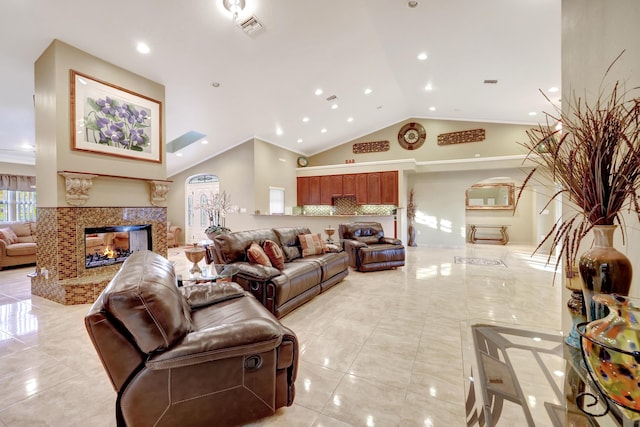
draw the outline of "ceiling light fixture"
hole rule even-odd
[[[225,9],[231,13],[232,13],[234,22],[237,18],[239,13],[244,9],[245,5],[245,0],[223,0],[223,5]]]
[[[536,116],[537,114],[537,112],[533,111],[532,111],[527,114],[530,116]]]
[[[297,143],[302,143],[303,142],[303,138],[302,140],[301,138],[297,140]]]
[[[146,54],[150,53],[150,49],[149,47],[146,43],[142,42],[141,42],[139,43],[138,43],[136,48],[138,52],[142,54]]]
[[[278,127],[277,129],[276,127],[276,134],[280,136],[281,135],[283,135],[283,131],[282,128]]]
[[[326,133],[327,131],[326,127],[325,129],[324,127],[322,130],[321,128],[321,133]]]
[[[433,88],[431,84],[430,83],[426,85],[424,89],[427,91],[429,91],[433,90]]]
[[[547,90],[549,91],[547,92],[554,93],[559,91],[559,88],[554,86],[555,87],[551,87]]]
[[[354,119],[353,118],[353,117],[348,117],[347,120],[347,122],[351,123],[351,121],[352,123]]]
[[[338,108],[338,104],[332,104],[331,107],[331,109],[335,109],[334,110]]]
[[[428,56],[427,55],[426,53],[420,53],[417,57],[417,59],[422,61],[426,60]]]
[[[182,157],[182,153],[176,153],[175,155],[178,157]]]
[[[408,7],[413,8],[417,7],[418,5],[418,1],[413,0],[409,0],[411,1],[408,1]]]
[[[205,145],[208,144],[208,140],[203,140],[202,139],[201,144]]]
[[[435,111],[436,109],[436,107],[432,106],[430,107],[429,108],[430,111]]]
[[[371,88],[367,88],[364,90],[364,94],[367,95],[368,95],[372,93],[372,89]]]
[[[316,89],[314,93],[315,93],[315,95],[319,96],[323,94],[323,90],[319,88],[317,89]]]
[[[304,117],[303,116],[302,121],[305,123],[309,122],[310,118],[309,120],[309,117]]]

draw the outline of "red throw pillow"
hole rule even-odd
[[[260,264],[265,266],[272,267],[272,265],[268,257],[260,245],[255,242],[253,242],[247,250],[247,256],[250,262]]]
[[[284,269],[284,265],[285,259],[284,254],[282,250],[279,245],[275,242],[270,240],[266,240],[263,245],[264,252],[265,252],[274,267],[280,270]]]
[[[303,234],[299,235],[299,238],[302,249],[302,256],[305,257],[306,256],[324,254],[324,248],[323,243],[319,233],[315,234]]]

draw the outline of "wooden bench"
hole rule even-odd
[[[480,241],[484,241],[495,242],[505,245],[509,242],[509,237],[507,231],[508,225],[489,225],[469,224],[469,243],[476,243]],[[482,237],[477,237],[475,233],[479,230],[483,230],[481,232]],[[487,236],[484,232],[486,230],[491,234]]]

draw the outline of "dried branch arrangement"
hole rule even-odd
[[[593,103],[577,96],[561,101],[565,104],[564,112],[558,108],[555,114],[546,113],[546,124],[529,130],[527,134],[529,141],[521,144],[528,150],[527,159],[537,165],[526,178],[518,193],[516,205],[529,181],[539,173],[561,188],[551,196],[549,203],[562,195],[578,208],[577,213],[557,221],[535,251],[550,240],[554,247],[560,248],[557,259],[566,259],[567,267],[575,263],[580,242],[595,225],[621,225],[623,241],[625,234],[621,213],[625,210],[635,213],[640,222],[640,207],[638,203],[638,195],[640,191],[640,97],[632,97],[640,88],[634,88],[624,92],[618,80],[607,94],[601,90]],[[561,129],[556,129],[557,122],[561,123]]]

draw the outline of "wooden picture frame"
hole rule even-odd
[[[162,102],[121,87],[100,80],[71,69],[71,137],[73,150],[98,153],[108,155],[158,163],[162,163]]]

